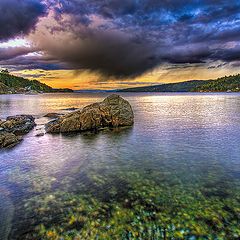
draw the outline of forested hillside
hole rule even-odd
[[[229,76],[222,77],[212,81],[207,82],[204,84],[200,86],[195,87],[192,91],[211,92],[223,92],[227,91],[238,92],[240,91],[240,74],[237,75]]]
[[[2,70],[0,73],[0,94],[13,93],[41,93],[62,92],[73,92],[73,90],[68,88],[58,89],[60,88],[53,88],[47,85],[36,80],[30,80],[20,77],[12,75],[7,71],[9,70]]]
[[[15,92],[33,91],[42,92],[53,92],[53,88],[52,88],[49,86],[36,80],[28,80],[24,78],[15,76],[10,74],[6,72],[1,72],[0,75],[0,81],[1,85],[2,93],[6,93],[10,91],[14,93]]]

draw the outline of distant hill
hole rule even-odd
[[[152,86],[138,87],[134,88],[130,88],[118,90],[118,92],[223,92],[227,91],[238,92],[240,91],[240,74],[237,75],[229,76],[228,76],[216,79],[217,80],[195,80],[177,83],[167,84],[158,85]]]
[[[168,84],[154,85],[142,87],[138,87],[132,88],[122,89],[118,91],[122,92],[162,92],[188,92],[192,90],[193,88],[197,87],[206,83],[206,81],[194,80],[190,81],[188,81],[184,82]]]
[[[51,87],[47,85],[36,80],[30,80],[12,75],[7,72],[1,72],[0,75],[0,94],[9,93],[18,93],[37,92],[49,93],[54,92],[68,92],[73,91],[70,89],[54,89]]]

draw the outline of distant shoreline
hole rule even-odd
[[[58,93],[66,94],[70,93],[75,94],[105,94],[103,93],[108,94],[115,93],[119,94],[124,93],[159,93],[172,94],[176,93],[181,94],[185,94],[189,93],[196,94],[210,94],[219,93],[229,94],[240,93],[240,91],[231,92],[223,91],[215,91],[201,92],[197,91],[193,92],[182,91],[170,92],[165,92],[141,91],[123,91],[119,92],[119,91],[106,92],[102,91],[103,92],[95,91],[87,92],[83,91],[79,92],[80,91],[74,91],[72,92],[47,92],[34,94],[16,93],[0,93],[0,96],[7,95],[20,95],[31,96],[35,96],[47,94],[60,94]]]
[[[81,93],[111,93],[115,92],[119,93],[124,92],[179,92],[201,92],[205,93],[212,92],[240,92],[240,74],[235,75],[227,76],[213,80],[193,80],[175,83],[171,83],[165,84],[155,85],[140,87],[120,89],[106,90],[94,89],[78,90],[74,90],[67,88],[59,89],[61,88],[53,88],[47,85],[36,80],[30,80],[4,73],[0,73],[0,94],[18,94],[35,95],[45,93],[68,93],[72,92]]]
[[[240,92],[240,74],[237,75],[229,76],[220,78],[213,80],[194,80],[176,83],[162,84],[160,85],[148,86],[132,88],[121,89],[116,92]]]

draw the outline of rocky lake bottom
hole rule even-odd
[[[144,239],[240,239],[240,152],[239,143],[240,133],[240,93],[199,94],[190,94],[122,93],[121,95],[131,103],[135,116],[135,122],[133,127],[105,130],[95,134],[90,132],[54,135],[48,134],[36,138],[36,132],[49,120],[43,115],[55,112],[66,113],[68,108],[81,108],[86,105],[104,99],[108,94],[45,94],[33,96],[19,95],[0,95],[0,118],[18,114],[32,114],[36,119],[37,127],[25,136],[23,141],[13,149],[0,151],[0,239],[59,240],[97,239],[102,240],[109,239]]]

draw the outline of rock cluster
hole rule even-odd
[[[7,117],[6,121],[0,120],[0,148],[4,148],[7,147],[9,148],[14,146],[19,143],[22,139],[22,136],[26,134],[31,130],[34,128],[35,124],[34,117],[29,115],[16,115],[18,116],[13,116]]]
[[[133,112],[131,106],[128,101],[124,100],[121,96],[114,94],[105,99],[101,102],[92,104],[85,107],[81,110],[78,110],[65,115],[63,115],[56,113],[50,113],[44,116],[46,117],[55,119],[45,125],[45,129],[47,133],[60,133],[77,132],[93,130],[98,130],[106,127],[113,128],[118,127],[129,126],[133,125],[134,121],[134,117]],[[12,147],[16,145],[21,141],[23,136],[29,132],[36,126],[34,117],[30,115],[18,115],[14,116],[10,116],[5,120],[0,120],[0,148],[8,148]],[[44,132],[39,132],[36,136],[40,137],[44,135]]]
[[[114,94],[105,99],[101,102],[92,104],[85,107],[81,110],[76,111],[65,115],[57,119],[50,122],[45,125],[46,132],[51,133],[63,133],[84,131],[91,130],[98,130],[102,128],[109,127],[116,127],[129,126],[133,125],[134,121],[134,117],[133,112],[131,106],[128,101],[124,100],[121,96]]]
[[[13,116],[7,117],[6,121],[3,121],[0,126],[2,128],[8,132],[11,132],[17,135],[23,135],[27,133],[34,128],[35,124],[34,120],[35,120],[33,116],[29,115],[15,115],[17,116]]]

